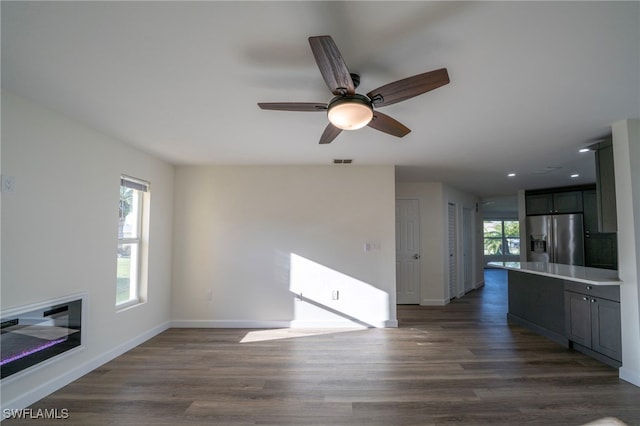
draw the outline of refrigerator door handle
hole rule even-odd
[[[548,260],[551,264],[556,262],[557,238],[556,237],[557,221],[555,216],[551,216],[551,217],[548,223],[548,230],[549,260]]]
[[[558,258],[560,247],[558,247],[558,240],[560,239],[558,233],[558,218],[557,216],[553,216],[553,235],[553,249],[553,255],[550,261],[550,262],[554,263],[558,263]]]

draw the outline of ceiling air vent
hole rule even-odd
[[[333,162],[335,164],[350,164],[354,161],[351,159],[334,159]]]
[[[535,175],[541,175],[551,173],[561,169],[563,167],[553,166],[546,166],[546,168],[535,170],[531,172],[530,173],[530,174]]]

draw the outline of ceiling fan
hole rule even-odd
[[[354,130],[367,126],[394,136],[402,137],[409,133],[410,129],[391,117],[374,109],[400,102],[443,86],[450,82],[446,67],[396,81],[382,86],[369,92],[366,96],[356,93],[355,89],[359,86],[361,76],[349,72],[341,54],[330,35],[308,37],[311,49],[323,79],[335,97],[329,103],[293,102],[258,103],[261,109],[269,110],[310,112],[315,111],[327,111],[329,122],[320,139],[321,144],[331,143],[343,130]]]

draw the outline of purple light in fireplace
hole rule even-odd
[[[49,341],[39,346],[8,358],[6,359],[0,360],[0,366],[1,366],[25,357],[45,349],[53,346],[59,343],[66,341],[68,339],[65,337],[60,339]]]

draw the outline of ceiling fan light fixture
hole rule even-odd
[[[370,100],[364,96],[358,94],[351,96],[335,97],[328,105],[328,120],[336,127],[343,130],[354,130],[359,129],[367,125],[373,119],[373,110]]]

